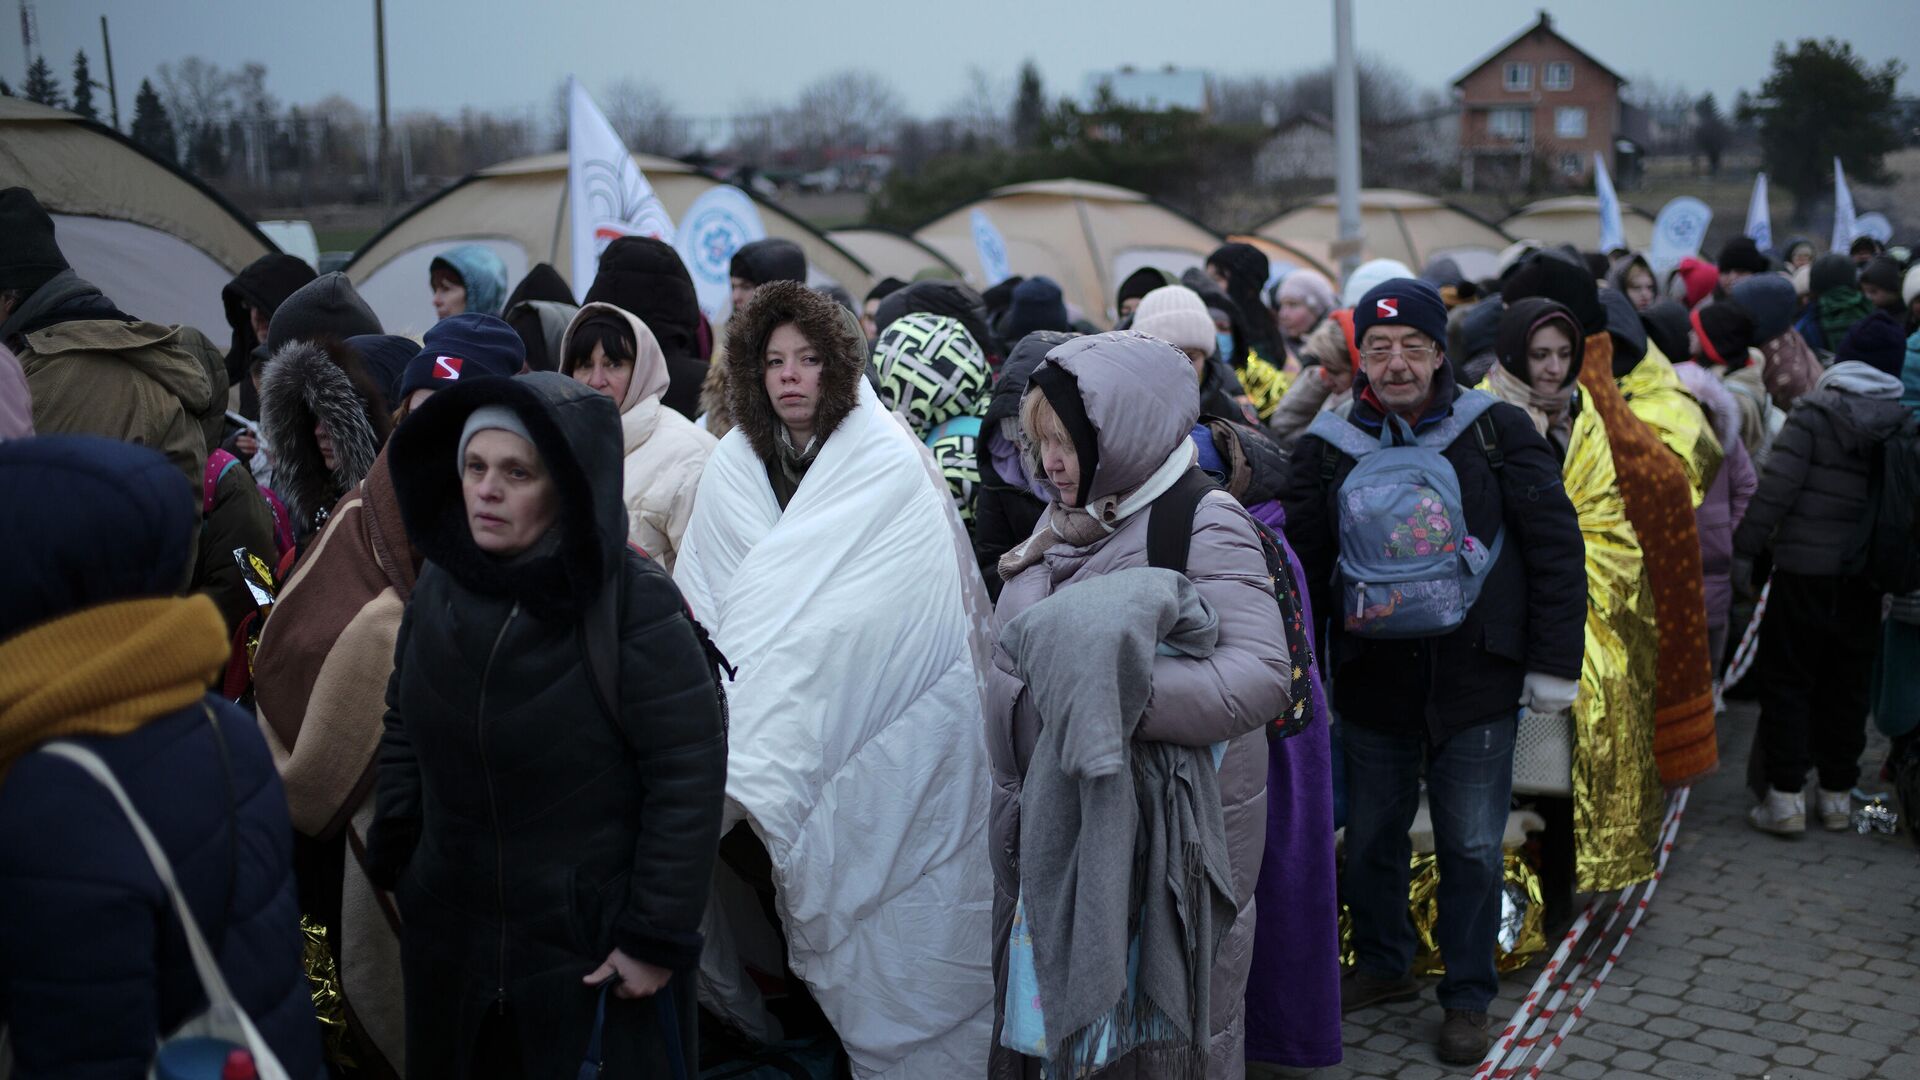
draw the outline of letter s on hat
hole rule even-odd
[[[1378,318],[1396,318],[1398,314],[1398,302],[1397,298],[1388,297],[1376,299],[1376,314]]]
[[[442,355],[436,357],[433,378],[437,380],[456,380],[460,378],[464,362],[462,358]]]

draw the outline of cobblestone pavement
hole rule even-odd
[[[1736,702],[1720,722],[1722,769],[1694,787],[1667,872],[1634,939],[1544,1073],[1543,1078],[1713,1080],[1725,1077],[1765,1077],[1773,1080],[1920,1079],[1920,852],[1901,834],[1825,833],[1813,819],[1807,836],[1789,841],[1757,833],[1743,819],[1751,800],[1743,785],[1745,761],[1758,714],[1755,706]],[[1372,1078],[1429,1080],[1473,1071],[1439,1064],[1431,1046],[1441,1015],[1429,991],[1421,1001],[1362,1010],[1346,1018],[1344,1064],[1313,1071],[1251,1066],[1249,1080]],[[1545,958],[1506,978],[1492,1015],[1502,1027],[1538,975]],[[1878,775],[1887,744],[1875,734],[1863,760],[1863,790],[1886,790]]]

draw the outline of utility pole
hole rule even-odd
[[[384,25],[384,0],[374,0],[376,48],[378,127],[378,145],[377,152],[380,195],[384,207],[391,208],[393,199],[387,80],[386,47]]]
[[[107,16],[101,15],[100,20],[110,102],[110,112],[113,129],[120,131],[120,118],[118,110],[117,87],[115,79]]]
[[[1339,233],[1333,251],[1343,282],[1359,264],[1364,237],[1359,202],[1361,165],[1360,160],[1359,107],[1352,10],[1352,0],[1334,0],[1335,62],[1333,82],[1336,149],[1336,181]]]

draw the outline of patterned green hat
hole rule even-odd
[[[879,337],[873,357],[881,398],[890,408],[908,417],[922,438],[953,417],[976,414],[983,403],[990,376],[989,364],[981,347],[956,318],[916,312],[902,317],[887,327]]]

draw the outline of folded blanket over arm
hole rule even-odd
[[[1004,627],[1003,640],[1045,725],[1029,765],[1021,798],[1021,901],[1030,933],[1052,1071],[1074,1077],[1134,1049],[1167,1052],[1154,1075],[1205,1076],[1207,1057],[1208,986],[1214,952],[1235,917],[1234,892],[1214,760],[1208,748],[1130,741],[1151,694],[1154,666],[1212,655],[1218,619],[1186,577],[1173,571],[1138,567],[1073,584],[1027,610]],[[1138,977],[1129,985],[1129,949],[1138,938]],[[1155,655],[1164,641],[1174,656]]]

